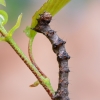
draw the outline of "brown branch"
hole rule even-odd
[[[31,28],[36,31],[44,34],[50,41],[52,45],[52,50],[53,48],[54,54],[55,52],[57,56],[57,60],[59,65],[59,79],[58,88],[54,96],[53,95],[53,100],[70,100],[68,96],[69,92],[68,94],[68,83],[69,85],[68,80],[68,75],[70,71],[68,67],[68,61],[70,58],[70,57],[66,51],[65,46],[65,44],[66,42],[59,38],[59,37],[54,30],[52,30],[48,24],[49,24],[52,19],[52,17],[50,13],[44,12],[45,13],[41,14],[39,20],[38,18],[38,23],[36,27],[35,28]]]

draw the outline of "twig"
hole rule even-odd
[[[54,96],[53,97],[54,100],[70,100],[68,96],[68,83],[69,85],[68,80],[68,75],[70,71],[68,67],[68,61],[70,58],[70,57],[66,51],[64,43],[65,44],[66,42],[59,38],[59,37],[54,30],[52,30],[48,24],[49,24],[52,19],[52,15],[50,13],[44,12],[45,13],[41,14],[39,20],[38,18],[38,23],[36,27],[35,28],[31,28],[36,31],[44,34],[50,41],[52,45],[52,50],[53,48],[54,54],[55,52],[57,56],[57,60],[59,64],[59,79],[58,88]]]

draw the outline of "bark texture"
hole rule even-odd
[[[66,51],[65,47],[65,43],[67,43],[60,38],[59,37],[56,32],[57,31],[52,30],[49,25],[49,24],[52,19],[52,15],[50,13],[44,12],[45,13],[41,14],[39,19],[37,19],[38,23],[35,28],[31,28],[34,30],[38,32],[42,33],[48,38],[52,45],[52,50],[53,48],[54,54],[55,52],[57,56],[57,60],[59,65],[59,80],[58,87],[57,91],[56,91],[54,96],[51,98],[54,100],[70,100],[68,96],[69,92],[68,94],[68,83],[69,85],[68,79],[68,75],[70,71],[68,67],[68,61],[70,58],[70,57]]]

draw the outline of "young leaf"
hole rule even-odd
[[[35,87],[39,85],[40,84],[38,80],[37,81],[30,85],[30,87]]]
[[[22,16],[22,12],[19,16],[15,25],[8,33],[8,35],[12,36],[14,32],[17,28],[19,28],[21,22]]]
[[[5,0],[0,0],[0,4],[3,4],[1,5],[6,6],[6,4]]]
[[[5,25],[6,24],[8,20],[8,16],[6,12],[4,10],[0,10],[0,25]]]

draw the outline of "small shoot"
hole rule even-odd
[[[15,25],[8,33],[8,36],[12,36],[16,29],[20,27],[20,25],[22,17],[22,12],[19,16]]]
[[[8,20],[8,16],[6,12],[2,10],[0,10],[0,30],[1,34],[4,34],[0,37],[0,41],[7,41],[8,36],[9,37],[12,37],[13,34],[17,28],[19,28],[21,22],[22,16],[22,14],[20,14],[16,23],[14,27],[8,32],[6,30],[4,27],[4,26],[7,22]]]
[[[30,85],[30,87],[35,87],[39,85],[40,84],[38,80],[37,81]]]

